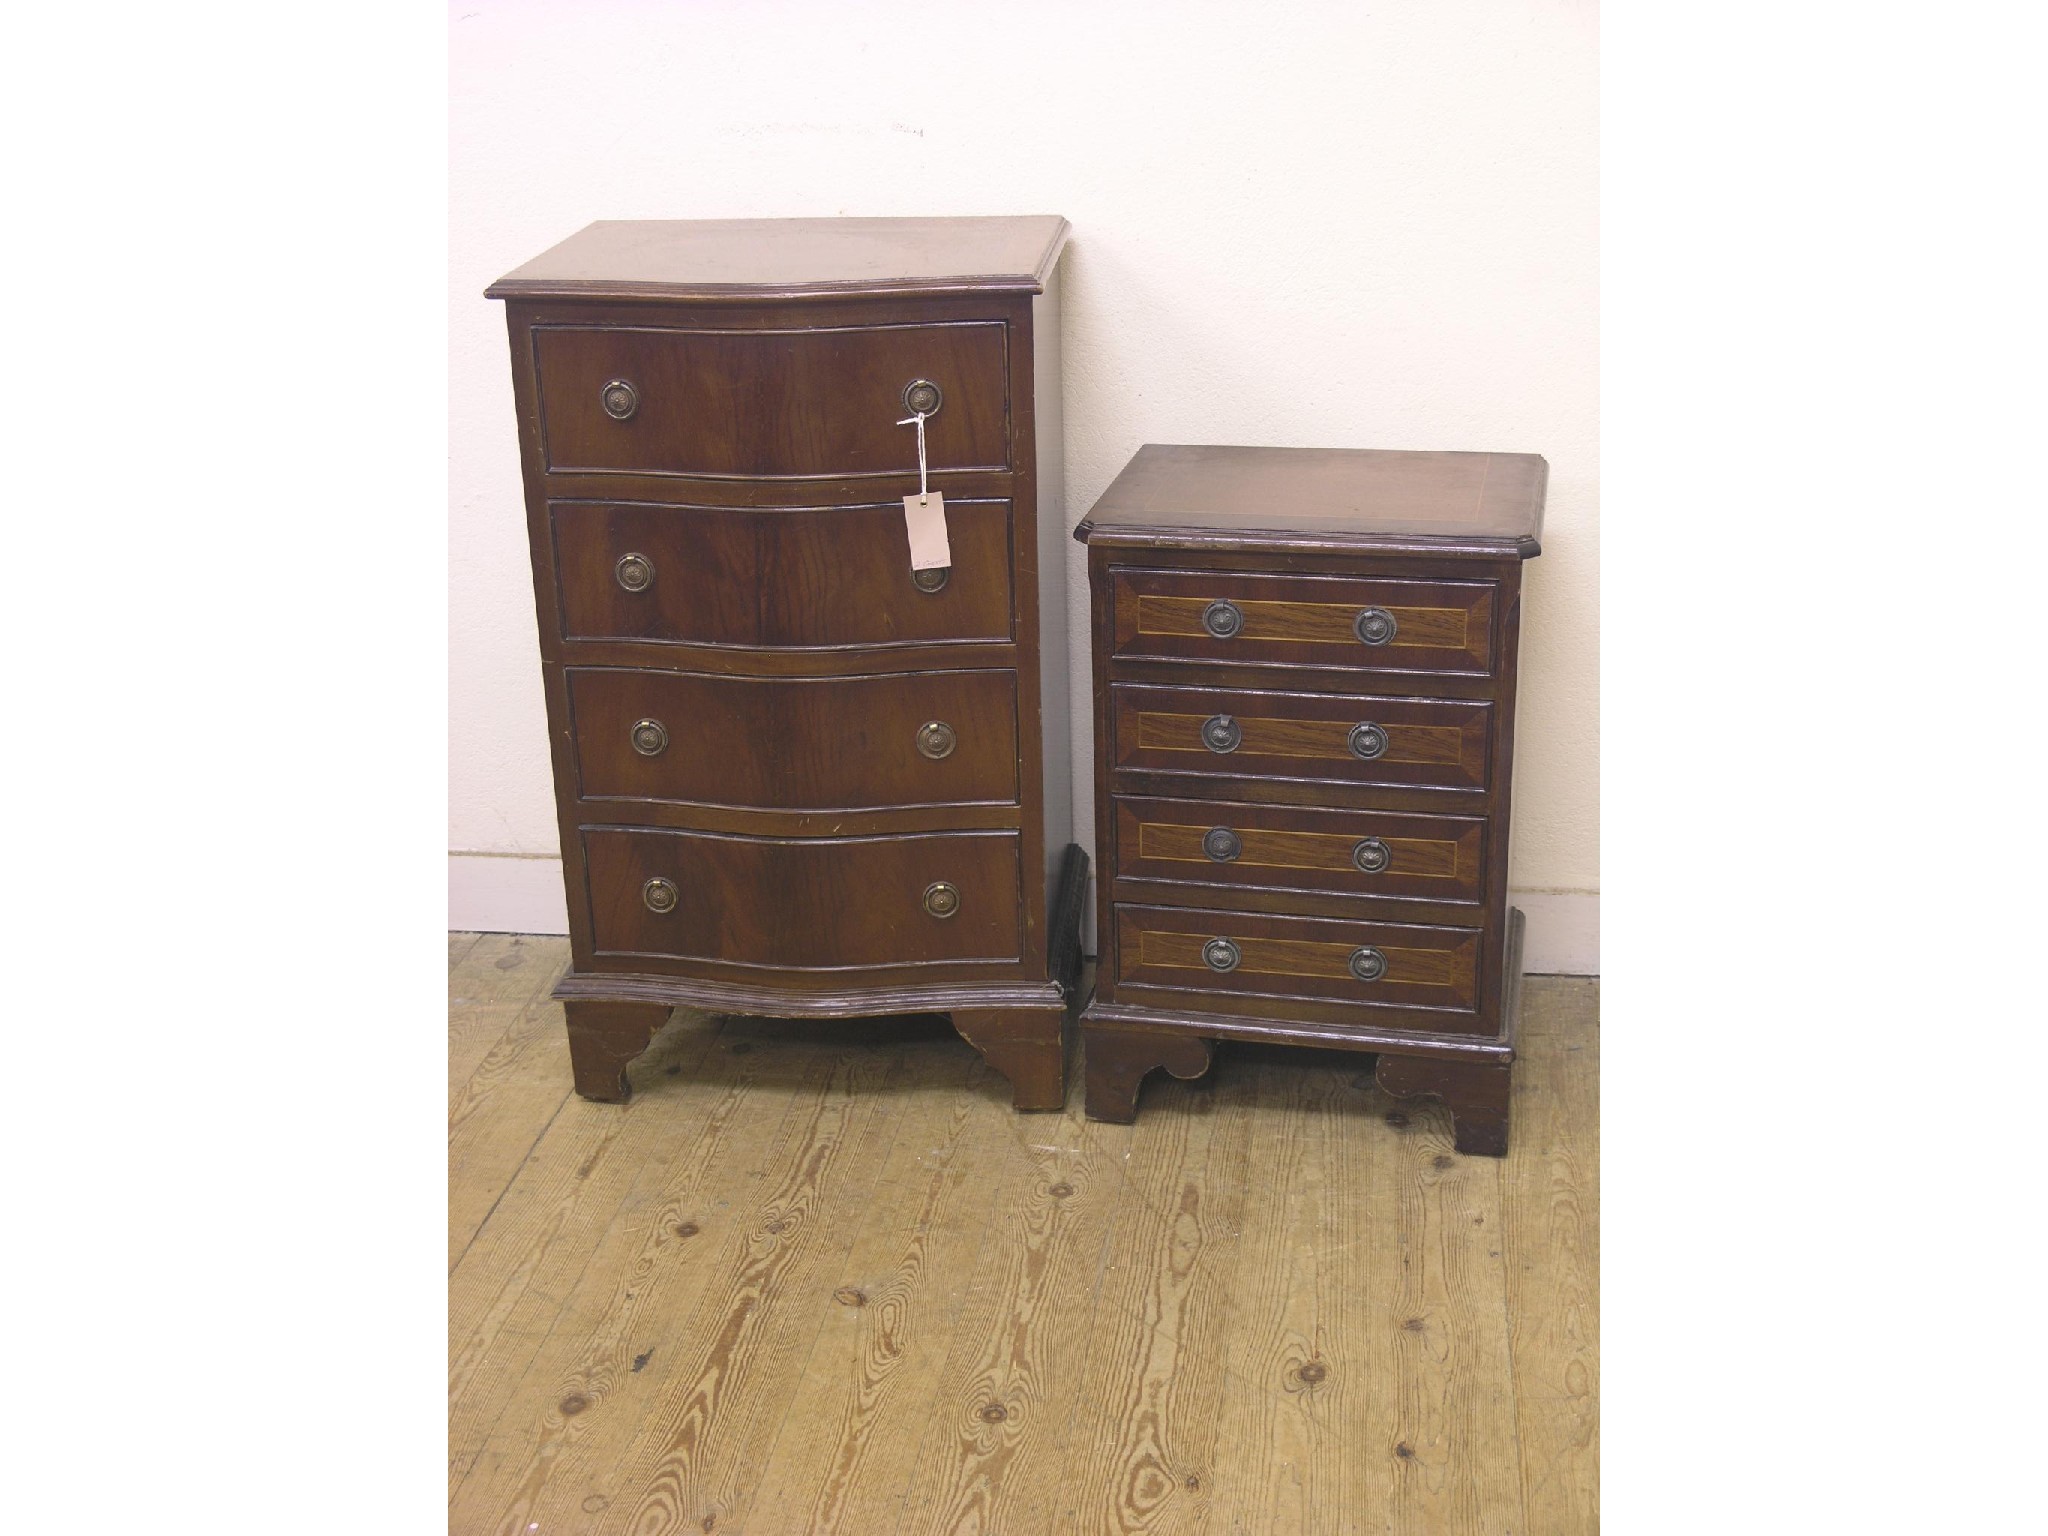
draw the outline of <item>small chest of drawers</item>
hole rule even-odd
[[[827,1018],[903,1012],[942,1012],[1010,1080],[1018,1108],[1061,1107],[1064,1003],[1077,977],[1085,858],[1072,846],[1059,406],[1058,261],[1068,228],[1059,217],[596,223],[490,288],[506,305],[573,960],[561,984],[577,1090],[594,1099],[624,1099],[627,1065],[677,1003],[728,1013]],[[913,570],[903,500],[926,484],[943,498],[950,565]]]
[[[1146,445],[1075,531],[1087,548],[1093,620],[1099,962],[1095,994],[1082,1016],[1088,1114],[1112,1122],[1134,1119],[1140,1081],[1156,1067],[1186,1078],[1207,1071],[1216,1039],[1253,1039],[1376,1052],[1378,1083],[1399,1096],[1438,1096],[1449,1106],[1460,1151],[1498,1155],[1506,1151],[1523,917],[1506,902],[1521,565],[1537,553],[1547,466],[1538,456]]]

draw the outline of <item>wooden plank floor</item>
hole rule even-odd
[[[1389,1101],[1356,1056],[1224,1046],[1204,1082],[1149,1079],[1135,1127],[1086,1122],[1076,1073],[1065,1114],[1015,1115],[1002,1080],[939,1020],[818,1025],[678,1013],[631,1072],[636,1097],[622,1109],[575,1098],[553,982],[567,963],[566,940],[451,934],[450,1208],[451,1308],[450,1530],[458,1534],[947,1533],[1469,1533],[1575,1536],[1597,1530],[1597,982],[1536,977],[1528,981],[1509,1158],[1457,1157],[1440,1108]]]

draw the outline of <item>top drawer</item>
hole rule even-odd
[[[1238,664],[1249,663],[1486,675],[1492,670],[1495,590],[1493,583],[1114,568],[1115,657]]]
[[[942,402],[927,422],[928,460],[933,470],[1005,470],[1010,466],[1007,328],[1000,320],[933,324],[774,330],[536,326],[531,333],[538,378],[544,465],[555,473],[628,473],[723,478],[916,477],[916,432],[897,423],[908,415],[904,392],[916,380],[937,384]]]

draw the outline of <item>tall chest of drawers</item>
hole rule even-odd
[[[1086,862],[1073,847],[1062,550],[1057,265],[1068,227],[1060,218],[599,222],[509,274],[487,291],[505,303],[573,955],[561,985],[577,1091],[593,1099],[624,1100],[627,1068],[674,1005],[794,1018],[941,1011],[1011,1082],[1018,1108],[1058,1108],[1063,1098],[1062,1006],[1079,969],[1077,926]],[[904,496],[942,496],[951,564],[912,569]]]
[[[1461,1152],[1506,1152],[1523,915],[1507,904],[1507,863],[1522,563],[1537,553],[1547,467],[1539,456],[1146,445],[1110,487],[1074,535],[1087,545],[1094,631],[1099,975],[1083,1020],[1087,1113],[1110,1122],[1134,1119],[1140,1080],[1156,1067],[1187,1078],[1207,1071],[1216,1039],[1249,1039],[1377,1052],[1376,1080],[1396,1096],[1435,1096],[1448,1104]]]

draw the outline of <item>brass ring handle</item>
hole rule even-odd
[[[1386,958],[1382,952],[1370,946],[1361,946],[1353,951],[1349,959],[1349,969],[1357,979],[1367,982],[1377,981],[1385,975],[1387,968]]]
[[[631,419],[637,412],[639,404],[639,395],[634,385],[623,379],[613,379],[603,385],[600,394],[601,405],[606,414],[614,420],[623,422]]]
[[[1208,858],[1217,862],[1228,862],[1236,860],[1240,856],[1242,849],[1241,837],[1228,827],[1218,827],[1208,831],[1203,840],[1203,851]]]
[[[941,760],[951,755],[957,744],[957,735],[953,727],[942,721],[929,721],[919,727],[915,740],[917,751],[926,758],[934,761]]]
[[[1348,737],[1349,750],[1357,757],[1367,760],[1377,759],[1385,753],[1388,747],[1388,738],[1384,729],[1376,724],[1367,722],[1354,726]]]
[[[923,893],[922,903],[925,911],[934,918],[943,919],[951,918],[959,910],[960,896],[956,887],[949,882],[933,882]]]
[[[1230,715],[1219,714],[1206,720],[1201,727],[1202,744],[1214,753],[1224,754],[1235,751],[1241,743],[1242,735],[1240,724]]]
[[[943,402],[943,392],[937,384],[929,379],[919,378],[906,385],[901,396],[902,403],[906,411],[913,415],[933,416],[941,409]]]
[[[1370,836],[1359,841],[1354,847],[1352,857],[1355,867],[1364,872],[1374,874],[1385,871],[1391,863],[1391,853],[1387,844],[1377,837]]]
[[[950,567],[940,567],[928,569],[914,569],[911,573],[912,584],[920,591],[928,594],[937,593],[947,585],[950,577]]]
[[[632,552],[621,556],[615,566],[615,580],[624,591],[636,593],[644,591],[653,583],[655,572],[651,560],[643,554]]]
[[[1398,632],[1398,625],[1393,615],[1385,609],[1377,607],[1368,607],[1357,615],[1354,625],[1354,632],[1360,641],[1369,646],[1380,646],[1390,643]]]
[[[669,733],[661,722],[650,718],[637,721],[631,728],[629,735],[633,749],[642,756],[653,757],[664,751],[669,742]]]
[[[678,887],[663,877],[653,877],[646,881],[642,889],[643,902],[649,910],[658,914],[665,914],[675,909],[679,899]]]
[[[1241,952],[1234,942],[1226,938],[1218,938],[1208,941],[1202,948],[1202,959],[1212,970],[1222,973],[1234,970],[1241,963]]]
[[[1242,611],[1231,602],[1219,600],[1209,604],[1203,612],[1202,621],[1205,630],[1212,636],[1219,639],[1229,639],[1235,637],[1241,630],[1243,623]]]

